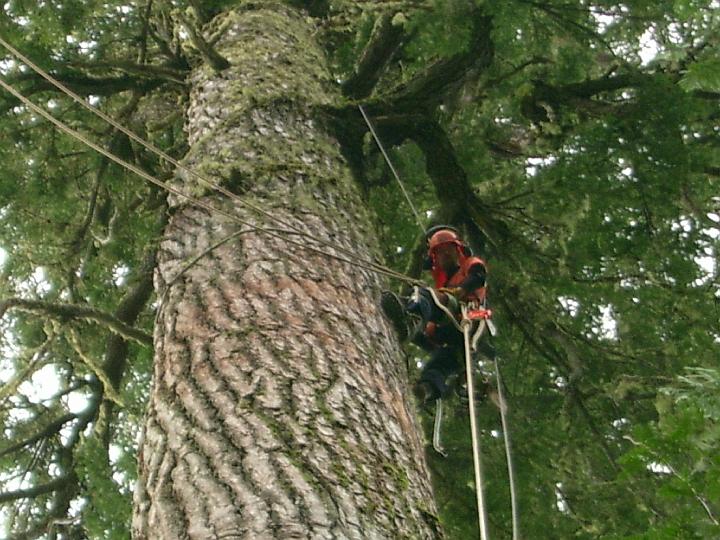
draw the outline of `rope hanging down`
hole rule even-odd
[[[487,515],[483,493],[482,466],[475,409],[474,390],[474,375],[472,355],[477,349],[477,344],[487,328],[491,335],[496,335],[496,330],[490,319],[480,315],[479,325],[471,337],[472,318],[466,304],[461,305],[462,322],[458,322],[452,312],[442,303],[433,289],[428,289],[435,304],[447,317],[458,330],[463,334],[469,410],[473,451],[473,459],[475,478],[478,519],[481,536],[481,540],[487,540],[488,536]],[[519,515],[516,490],[516,480],[513,462],[509,426],[507,415],[508,408],[502,388],[502,381],[497,358],[493,358],[496,376],[501,421],[510,489],[512,520],[512,540],[520,540],[519,523]],[[436,415],[433,433],[433,446],[442,456],[446,455],[440,443],[439,427],[442,416],[442,407],[441,398],[436,401]],[[413,294],[419,294],[417,287]]]
[[[440,441],[441,433],[440,434],[443,415],[443,402],[442,398],[437,398],[436,401],[435,417],[433,429],[433,446],[434,450],[444,457],[448,456],[447,452],[444,449]]]
[[[270,212],[241,198],[230,191],[193,170],[144,139],[92,105],[41,68],[0,36],[0,44],[34,71],[80,105],[126,135],[134,141],[174,166],[186,172],[198,180],[203,184],[225,195],[231,199],[278,224],[293,230],[295,234],[345,254],[362,267],[415,285],[418,281],[373,261],[367,261],[357,256],[353,251],[338,245],[310,235],[295,225],[285,222]],[[142,174],[133,169],[129,168],[133,172],[163,188],[190,201],[195,202],[193,198],[177,190],[168,189],[165,184],[158,180],[154,181],[149,179],[147,173]],[[84,143],[88,144],[81,135],[72,133],[55,122],[50,120],[61,129]],[[124,167],[123,164],[97,148],[92,148]],[[243,225],[247,225],[259,232],[267,232],[262,228],[240,221]],[[22,100],[14,90],[8,90]],[[334,257],[339,260],[349,262],[345,259]],[[324,251],[314,250],[324,255]]]
[[[496,374],[496,379],[500,409],[502,430],[503,434],[510,489],[512,521],[512,536],[513,540],[520,540],[519,521],[519,511],[517,502],[516,487],[516,479],[512,455],[509,425],[507,418],[508,408],[504,396],[503,385],[498,361],[495,357],[493,360]]]
[[[468,317],[467,306],[462,304],[462,320],[461,324],[464,342],[465,354],[465,363],[467,386],[469,408],[473,454],[473,459],[475,478],[475,487],[477,503],[479,525],[481,540],[488,540],[488,528],[487,513],[483,493],[483,483],[481,462],[480,455],[479,438],[475,408],[474,375],[470,333],[472,322]],[[485,321],[484,319],[480,321],[478,332],[484,331]]]

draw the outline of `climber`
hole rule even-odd
[[[444,311],[437,306],[428,288],[416,288],[406,307],[407,311],[421,316],[423,325],[413,338],[413,342],[432,354],[421,372],[420,380],[415,387],[416,398],[423,404],[445,396],[449,393],[448,378],[461,370],[462,363],[460,358],[463,348],[463,337]],[[426,238],[428,252],[424,268],[432,272],[437,299],[459,319],[460,302],[475,302],[481,305],[485,304],[485,289],[486,267],[483,260],[473,256],[469,247],[463,243],[455,229],[448,226],[436,226],[427,231]]]

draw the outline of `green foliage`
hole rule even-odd
[[[688,68],[687,72],[680,82],[681,86],[688,91],[697,90],[701,90],[711,92],[720,92],[720,60],[716,59],[709,59],[698,62],[692,63]]]
[[[424,74],[433,63],[467,51],[476,14],[491,15],[492,59],[486,69],[470,69],[438,98],[441,106],[413,111],[439,123],[453,145],[454,156],[469,182],[456,207],[443,206],[444,185],[426,169],[431,156],[402,136],[389,153],[425,223],[454,218],[484,250],[490,269],[490,297],[501,332],[497,339],[510,402],[523,537],[537,539],[573,538],[660,539],[717,537],[720,493],[720,395],[717,266],[706,272],[697,262],[717,258],[718,218],[717,94],[720,90],[720,63],[716,60],[718,16],[710,0],[599,2],[430,0],[426,2],[332,2],[317,27],[339,80],[348,79],[380,16],[388,8],[408,38],[389,61],[371,101],[381,107],[398,86]],[[0,245],[8,254],[0,279],[2,295],[78,303],[113,312],[137,280],[145,253],[158,240],[165,211],[161,194],[56,131],[5,95],[0,102]],[[4,317],[0,380],[55,374],[54,395],[35,395],[31,384],[22,384],[2,400],[3,446],[33,440],[0,458],[0,492],[40,484],[73,470],[79,477],[75,491],[12,502],[0,514],[14,534],[67,517],[90,538],[127,538],[136,447],[151,376],[152,351],[131,345],[119,393],[126,408],[113,410],[108,433],[96,421],[98,382],[69,340],[70,328],[79,335],[83,354],[101,361],[106,352],[108,332],[92,325],[13,311]],[[183,70],[191,63],[181,49],[172,9],[187,10],[186,2],[154,2],[147,22],[143,3],[68,0],[49,2],[10,0],[0,10],[0,33],[46,68],[76,84],[83,94],[177,157],[185,152],[181,110],[187,102],[183,86],[165,81],[146,87],[151,75],[124,70],[118,63],[137,62],[143,47],[149,64]],[[461,404],[451,400],[443,433],[449,459],[429,454],[440,514],[449,539],[477,536],[467,412]],[[412,265],[419,228],[381,157],[368,136],[354,152],[364,157],[363,195],[375,215],[387,262],[400,271]],[[2,62],[3,76],[65,121],[164,179],[173,171],[11,62]],[[479,407],[492,536],[510,536],[509,498],[497,410],[488,402]],[[78,417],[36,441],[32,438],[69,411]],[[134,324],[150,332],[155,312],[148,304]],[[236,4],[231,0],[202,2],[209,16]],[[640,58],[651,39],[659,51],[652,60]],[[467,200],[477,202],[477,215],[468,218]],[[396,135],[385,117],[388,140]],[[111,439],[112,460],[102,441]],[[428,430],[432,415],[421,413]],[[114,86],[128,76],[132,85]]]
[[[121,540],[129,538],[129,530],[131,515],[131,502],[128,496],[130,491],[121,489],[113,479],[113,469],[108,462],[108,454],[96,439],[89,439],[82,447],[82,451],[78,452],[76,469],[80,478],[86,489],[87,496],[84,501],[85,505],[82,512],[82,521],[89,535],[93,538],[108,540]]]
[[[634,446],[622,456],[623,472],[652,486],[650,491],[660,504],[665,503],[674,510],[657,521],[641,535],[631,538],[649,538],[664,537],[671,531],[681,531],[677,537],[690,538],[709,538],[716,533],[718,526],[717,501],[720,494],[720,432],[718,425],[720,414],[720,370],[707,368],[688,368],[672,384],[661,389],[656,402],[659,420],[636,428],[627,437]]]

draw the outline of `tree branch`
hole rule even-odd
[[[534,122],[546,122],[552,120],[553,114],[564,106],[588,113],[607,112],[608,108],[616,108],[620,105],[616,103],[602,103],[591,99],[599,94],[652,83],[655,76],[639,73],[629,73],[621,75],[609,76],[561,86],[553,86],[539,80],[534,81],[534,90],[521,101],[521,109],[524,116]]]
[[[80,338],[75,330],[71,328],[66,339],[71,346],[82,361],[94,374],[101,383],[103,388],[103,392],[105,396],[119,406],[124,406],[122,399],[110,381],[106,372],[98,363],[94,358],[87,354],[83,350],[80,342]]]
[[[396,13],[392,12],[382,15],[377,21],[369,41],[356,64],[353,75],[343,83],[342,88],[344,94],[348,97],[354,99],[361,99],[369,96],[380,78],[382,73],[398,49],[405,38],[405,33],[403,25],[392,22]]]
[[[382,133],[383,139],[390,144],[398,144],[407,138],[411,139],[418,145],[425,155],[427,173],[435,187],[435,193],[447,216],[454,216],[461,222],[472,220],[482,232],[484,238],[498,248],[510,239],[511,233],[505,222],[491,217],[490,208],[479,199],[472,188],[468,176],[458,160],[453,144],[439,123],[423,115],[415,114],[402,116],[376,117],[375,121]]]
[[[205,60],[212,68],[215,72],[221,72],[231,66],[230,62],[216,51],[215,48],[204,39],[201,33],[182,13],[178,12],[177,17],[187,32],[193,44]]]
[[[72,304],[58,304],[37,300],[30,300],[18,298],[10,298],[0,302],[0,318],[10,309],[16,309],[26,312],[45,315],[62,321],[69,320],[87,320],[95,322],[104,326],[113,332],[127,339],[133,340],[142,345],[152,346],[153,340],[151,335],[125,323],[121,319],[106,312],[87,306]]]
[[[94,77],[74,72],[62,71],[51,72],[52,76],[77,93],[85,96],[89,95],[106,96],[129,90],[137,90],[143,92],[148,92],[164,84],[167,80],[158,78],[140,78],[126,75],[117,77]],[[27,96],[46,91],[60,92],[55,86],[38,75],[33,73],[21,73],[8,77],[9,84],[27,82],[33,83],[29,87],[24,89],[23,93]]]
[[[182,85],[185,85],[185,71],[162,65],[144,64],[138,64],[132,61],[126,60],[103,61],[89,63],[74,61],[67,64],[71,66],[88,70],[119,70],[129,75],[133,75],[145,79],[160,79]]]
[[[28,351],[24,351],[26,365],[15,372],[11,378],[0,387],[0,401],[4,401],[16,391],[18,387],[34,373],[44,365],[43,360],[55,337],[54,335],[49,335],[43,344],[38,348]]]
[[[700,99],[711,100],[716,101],[720,100],[720,92],[702,91],[698,90],[693,92],[692,95]]]
[[[114,316],[124,324],[131,325],[135,324],[143,309],[152,295],[153,291],[153,275],[156,262],[156,255],[155,246],[150,245],[147,249],[144,259],[139,268],[134,286],[128,290],[115,311]],[[109,336],[106,343],[105,352],[105,360],[102,366],[102,372],[108,377],[103,383],[109,386],[117,396],[127,366],[128,350],[128,344],[121,334]],[[105,399],[99,406],[99,411],[95,429],[104,443],[106,448],[109,444],[111,432],[109,428],[114,405],[111,399]],[[164,228],[166,220],[166,215],[164,211],[158,227]],[[113,397],[110,392],[107,397]]]
[[[30,488],[6,492],[0,492],[0,503],[4,503],[20,499],[29,499],[37,497],[41,495],[57,491],[74,481],[75,477],[75,473],[71,473],[44,484],[40,484]]]
[[[72,413],[68,413],[47,424],[41,431],[21,441],[14,443],[7,447],[0,450],[0,457],[2,457],[49,437],[59,432],[65,424],[78,418],[78,415]]]
[[[399,86],[391,93],[382,97],[382,103],[373,104],[386,113],[414,112],[420,109],[428,110],[439,104],[445,95],[461,85],[471,70],[482,70],[490,66],[494,57],[494,45],[491,38],[492,20],[490,16],[483,15],[479,9],[474,9],[473,30],[471,40],[466,51],[457,54],[449,58],[443,59],[433,64],[406,83]]]

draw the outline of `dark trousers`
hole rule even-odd
[[[414,343],[432,354],[429,360],[425,365],[420,376],[420,383],[427,383],[432,389],[432,393],[429,399],[435,399],[439,397],[446,397],[451,390],[445,382],[449,376],[458,373],[461,368],[460,358],[463,347],[462,335],[451,323],[446,320],[447,316],[434,302],[428,290],[424,288],[419,290],[418,296],[412,299],[409,310],[420,315],[423,322],[421,331],[414,336]],[[424,333],[425,326],[429,321],[437,324],[431,338]]]
[[[446,397],[449,393],[451,389],[446,383],[447,378],[451,375],[458,373],[461,369],[460,357],[462,352],[462,347],[450,345],[446,345],[438,347],[432,351],[430,359],[424,367],[421,373],[420,382],[424,382],[430,384],[433,390],[432,400],[438,397]]]

